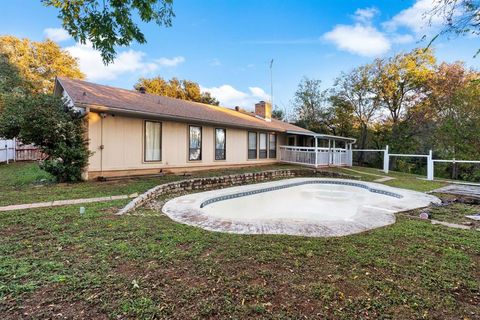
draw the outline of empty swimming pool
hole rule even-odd
[[[381,184],[339,179],[305,178],[296,178],[278,181],[216,190],[187,195],[170,200],[163,206],[163,212],[176,221],[214,231],[250,234],[281,234],[315,236],[340,236],[360,232],[395,223],[395,212],[428,206],[431,202],[440,203],[439,198],[419,192],[389,187]]]

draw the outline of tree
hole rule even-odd
[[[455,93],[448,108],[449,110],[441,119],[435,134],[436,147],[440,151],[440,155],[447,158],[468,159],[480,159],[480,150],[478,146],[480,145],[480,110],[479,106],[480,88],[480,84],[474,82],[470,82]],[[469,176],[478,181],[480,180],[480,171],[472,172],[472,168],[464,168],[462,172],[458,172],[458,165],[452,165],[451,178],[457,178],[458,174],[463,175],[465,179]]]
[[[50,93],[53,91],[55,76],[61,76],[83,79],[84,75],[79,68],[77,60],[70,55],[67,51],[61,49],[55,42],[48,40],[41,42],[35,42],[28,39],[21,39],[11,36],[0,36],[0,54],[4,60],[4,65],[8,64],[10,68],[16,68],[18,77],[23,81],[16,80],[17,84],[23,83],[22,86],[25,91],[31,91],[37,93]]]
[[[91,42],[94,48],[100,51],[102,57],[105,64],[112,63],[116,55],[115,47],[122,46],[129,46],[133,40],[141,44],[146,42],[145,36],[141,31],[132,14],[136,12],[142,22],[154,22],[160,26],[171,26],[174,15],[173,10],[173,0],[124,0],[120,1],[110,0],[41,0],[47,6],[53,7],[59,10],[58,17],[62,20],[62,24],[65,30],[78,42],[84,44],[88,41]]]
[[[467,86],[472,82],[480,78],[480,74],[477,72],[472,70],[468,70],[462,62],[457,62],[453,63],[442,63],[436,67],[435,72],[428,82],[427,84],[429,93],[429,101],[431,102],[432,106],[439,114],[439,116],[448,117],[451,112],[452,114],[453,101],[456,97],[458,91]]]
[[[328,107],[326,99],[326,92],[321,90],[321,81],[304,77],[299,84],[293,98],[292,104],[295,111],[298,124],[310,130],[316,131],[320,131],[324,123],[324,119],[328,111]]]
[[[390,115],[389,119],[395,127],[408,108],[417,103],[422,94],[421,90],[423,89],[426,82],[432,75],[436,60],[431,51],[432,50],[415,49],[409,53],[401,53],[387,59],[376,59],[374,63],[375,69],[375,73],[373,87],[380,104]]]
[[[213,97],[209,92],[202,92],[198,83],[188,80],[180,80],[176,78],[173,78],[167,81],[158,76],[153,78],[140,78],[134,86],[136,90],[143,88],[145,89],[147,93],[170,97],[180,99],[214,105],[219,105],[219,101]]]
[[[8,139],[16,137],[25,143],[33,143],[44,153],[49,157],[40,164],[42,168],[56,177],[59,182],[76,181],[81,180],[83,171],[88,162],[89,154],[87,143],[84,138],[84,116],[70,107],[66,101],[52,95],[40,94],[25,96],[7,96],[4,109],[0,116],[0,135]]]
[[[328,98],[331,104],[330,111],[330,120],[328,126],[334,136],[335,135],[347,137],[351,137],[355,135],[354,131],[354,127],[355,123],[352,121],[355,117],[355,110],[352,104],[337,96],[332,95]]]
[[[19,71],[16,67],[9,63],[8,59],[4,55],[0,54],[0,112],[2,111],[4,103],[6,96],[11,95],[19,95],[24,94],[30,92],[30,88],[29,84],[25,82],[21,76],[20,77]]]
[[[351,108],[353,111],[354,118],[358,125],[360,130],[360,138],[358,142],[360,150],[366,147],[368,135],[368,129],[379,108],[379,99],[375,94],[373,85],[375,74],[373,65],[368,64],[354,69],[348,73],[344,73],[336,80],[332,98],[338,106],[343,106],[343,108]]]
[[[276,106],[275,106],[272,111],[272,113],[271,115],[273,119],[275,119],[283,121],[285,117],[285,115],[284,111]]]
[[[431,26],[435,20],[436,21],[441,20],[444,26],[439,33],[431,39],[427,47],[429,47],[436,39],[442,35],[450,34],[459,35],[469,35],[478,36],[480,33],[480,2],[477,0],[433,0],[434,5],[432,9],[425,14],[425,18]],[[480,53],[480,49],[478,49],[475,56]]]
[[[434,144],[440,157],[451,158],[476,159],[480,157],[480,151],[477,149],[480,142],[480,126],[479,91],[479,84],[475,80],[480,79],[480,74],[476,71],[467,69],[463,63],[458,62],[450,64],[442,63],[436,68],[434,76],[428,83],[429,89],[429,101],[432,111],[435,115],[436,128],[433,132]],[[450,178],[456,178],[460,173],[456,164],[451,167]],[[468,171],[465,167],[463,174]]]
[[[0,94],[14,93],[29,92],[29,86],[23,79],[19,73],[18,68],[11,64],[6,56],[0,53]]]

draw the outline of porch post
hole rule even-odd
[[[335,139],[333,139],[333,148],[332,159],[332,163],[335,167],[336,164],[335,162],[336,148]]]
[[[352,167],[353,162],[352,153],[352,143],[348,143],[346,144],[347,146],[347,156],[348,166],[351,167]]]
[[[317,168],[318,164],[318,141],[316,136],[314,137],[315,141],[315,151],[314,149],[315,155],[315,168]]]
[[[328,165],[330,165],[332,156],[331,155],[331,139],[328,139]]]

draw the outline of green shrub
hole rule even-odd
[[[0,116],[0,136],[7,138],[16,137],[25,143],[33,143],[44,153],[49,157],[40,163],[41,168],[55,176],[58,182],[78,181],[82,179],[82,173],[87,163],[90,154],[84,136],[84,115],[68,105],[64,99],[45,94],[22,96],[10,96],[5,100],[4,109]]]

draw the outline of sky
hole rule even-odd
[[[270,63],[272,59],[273,91],[274,104],[290,113],[292,99],[299,82],[304,77],[320,79],[324,88],[329,88],[341,73],[379,57],[387,57],[400,52],[405,52],[427,43],[421,40],[423,35],[433,36],[439,27],[439,21],[435,17],[429,27],[422,15],[432,7],[432,0],[393,0],[373,1],[351,0],[323,1],[306,0],[302,1],[262,0],[190,0],[174,1],[175,18],[170,28],[139,22],[147,40],[146,44],[133,43],[130,47],[117,49],[118,55],[114,63],[107,66],[103,65],[100,55],[91,46],[75,43],[62,28],[56,9],[43,6],[40,0],[27,0],[20,7],[17,1],[9,1],[2,4],[2,18],[0,22],[0,33],[39,41],[48,38],[56,42],[79,60],[80,68],[86,75],[88,81],[130,89],[140,77],[160,76],[167,79],[174,77],[196,81],[204,91],[209,91],[226,107],[240,106],[252,110],[255,102],[271,99],[271,84]],[[476,68],[480,66],[480,58],[473,57],[478,47],[478,38],[461,37],[451,39],[443,38],[434,42],[435,53],[439,61],[465,61],[467,66]]]

